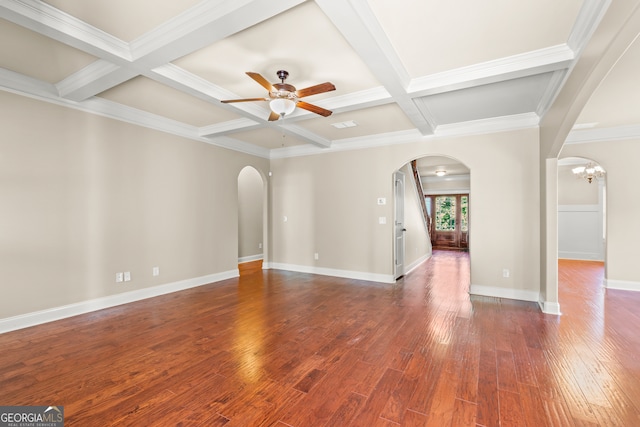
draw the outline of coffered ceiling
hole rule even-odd
[[[424,137],[536,126],[551,104],[610,3],[605,0],[502,0],[478,1],[296,0],[100,0],[0,0],[0,88],[5,90],[197,140],[269,158],[404,142]],[[288,83],[300,89],[328,81],[336,85],[336,91],[310,96],[304,100],[334,112],[330,117],[322,117],[299,108],[285,118],[269,123],[268,102],[222,104],[225,99],[265,97],[267,91],[244,73],[248,71],[260,73],[272,83],[278,82],[277,70],[289,71]],[[640,113],[609,118],[595,106],[585,110],[584,120],[615,126],[640,122]],[[621,61],[618,82],[637,70],[640,48],[635,48],[626,63]],[[632,97],[624,106],[639,111],[637,97]],[[339,128],[334,125],[346,122],[356,126]],[[603,102],[610,102],[605,92]]]

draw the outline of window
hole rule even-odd
[[[436,231],[455,231],[456,227],[456,196],[438,196],[436,199],[436,204],[435,208],[436,212]]]

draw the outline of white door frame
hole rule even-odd
[[[405,174],[399,170],[394,173],[394,278],[397,279],[401,277],[405,274],[405,268],[404,264],[405,258],[405,233],[406,231],[404,221],[404,207],[405,185]]]

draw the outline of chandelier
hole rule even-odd
[[[584,166],[580,166],[572,169],[572,172],[579,178],[585,178],[590,184],[594,178],[602,178],[605,174],[605,170],[601,166],[591,162]]]

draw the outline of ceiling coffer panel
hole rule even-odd
[[[526,113],[535,113],[544,97],[552,81],[553,73],[545,73],[537,75],[495,83],[427,96],[416,99],[416,103],[422,103],[430,112],[437,125],[442,125],[514,115]]]
[[[119,0],[96,2],[62,0],[16,0],[0,2],[0,89],[8,91],[186,137],[267,158],[311,154],[330,149],[335,141],[337,149],[408,142],[425,136],[458,135],[537,125],[561,89],[564,78],[576,66],[584,47],[605,30],[598,28],[602,19],[623,6],[609,0],[492,0],[466,3],[429,0],[415,2],[308,0],[183,0]],[[636,85],[640,43],[634,43],[599,87],[579,119],[592,126],[630,126],[640,124]],[[257,72],[271,84],[279,82],[278,70],[290,72],[286,82],[299,90],[329,81],[336,90],[313,93],[303,100],[332,115],[321,116],[308,109],[297,108],[282,120],[272,120],[268,102],[221,103],[229,99],[268,97],[267,91],[244,73]]]

